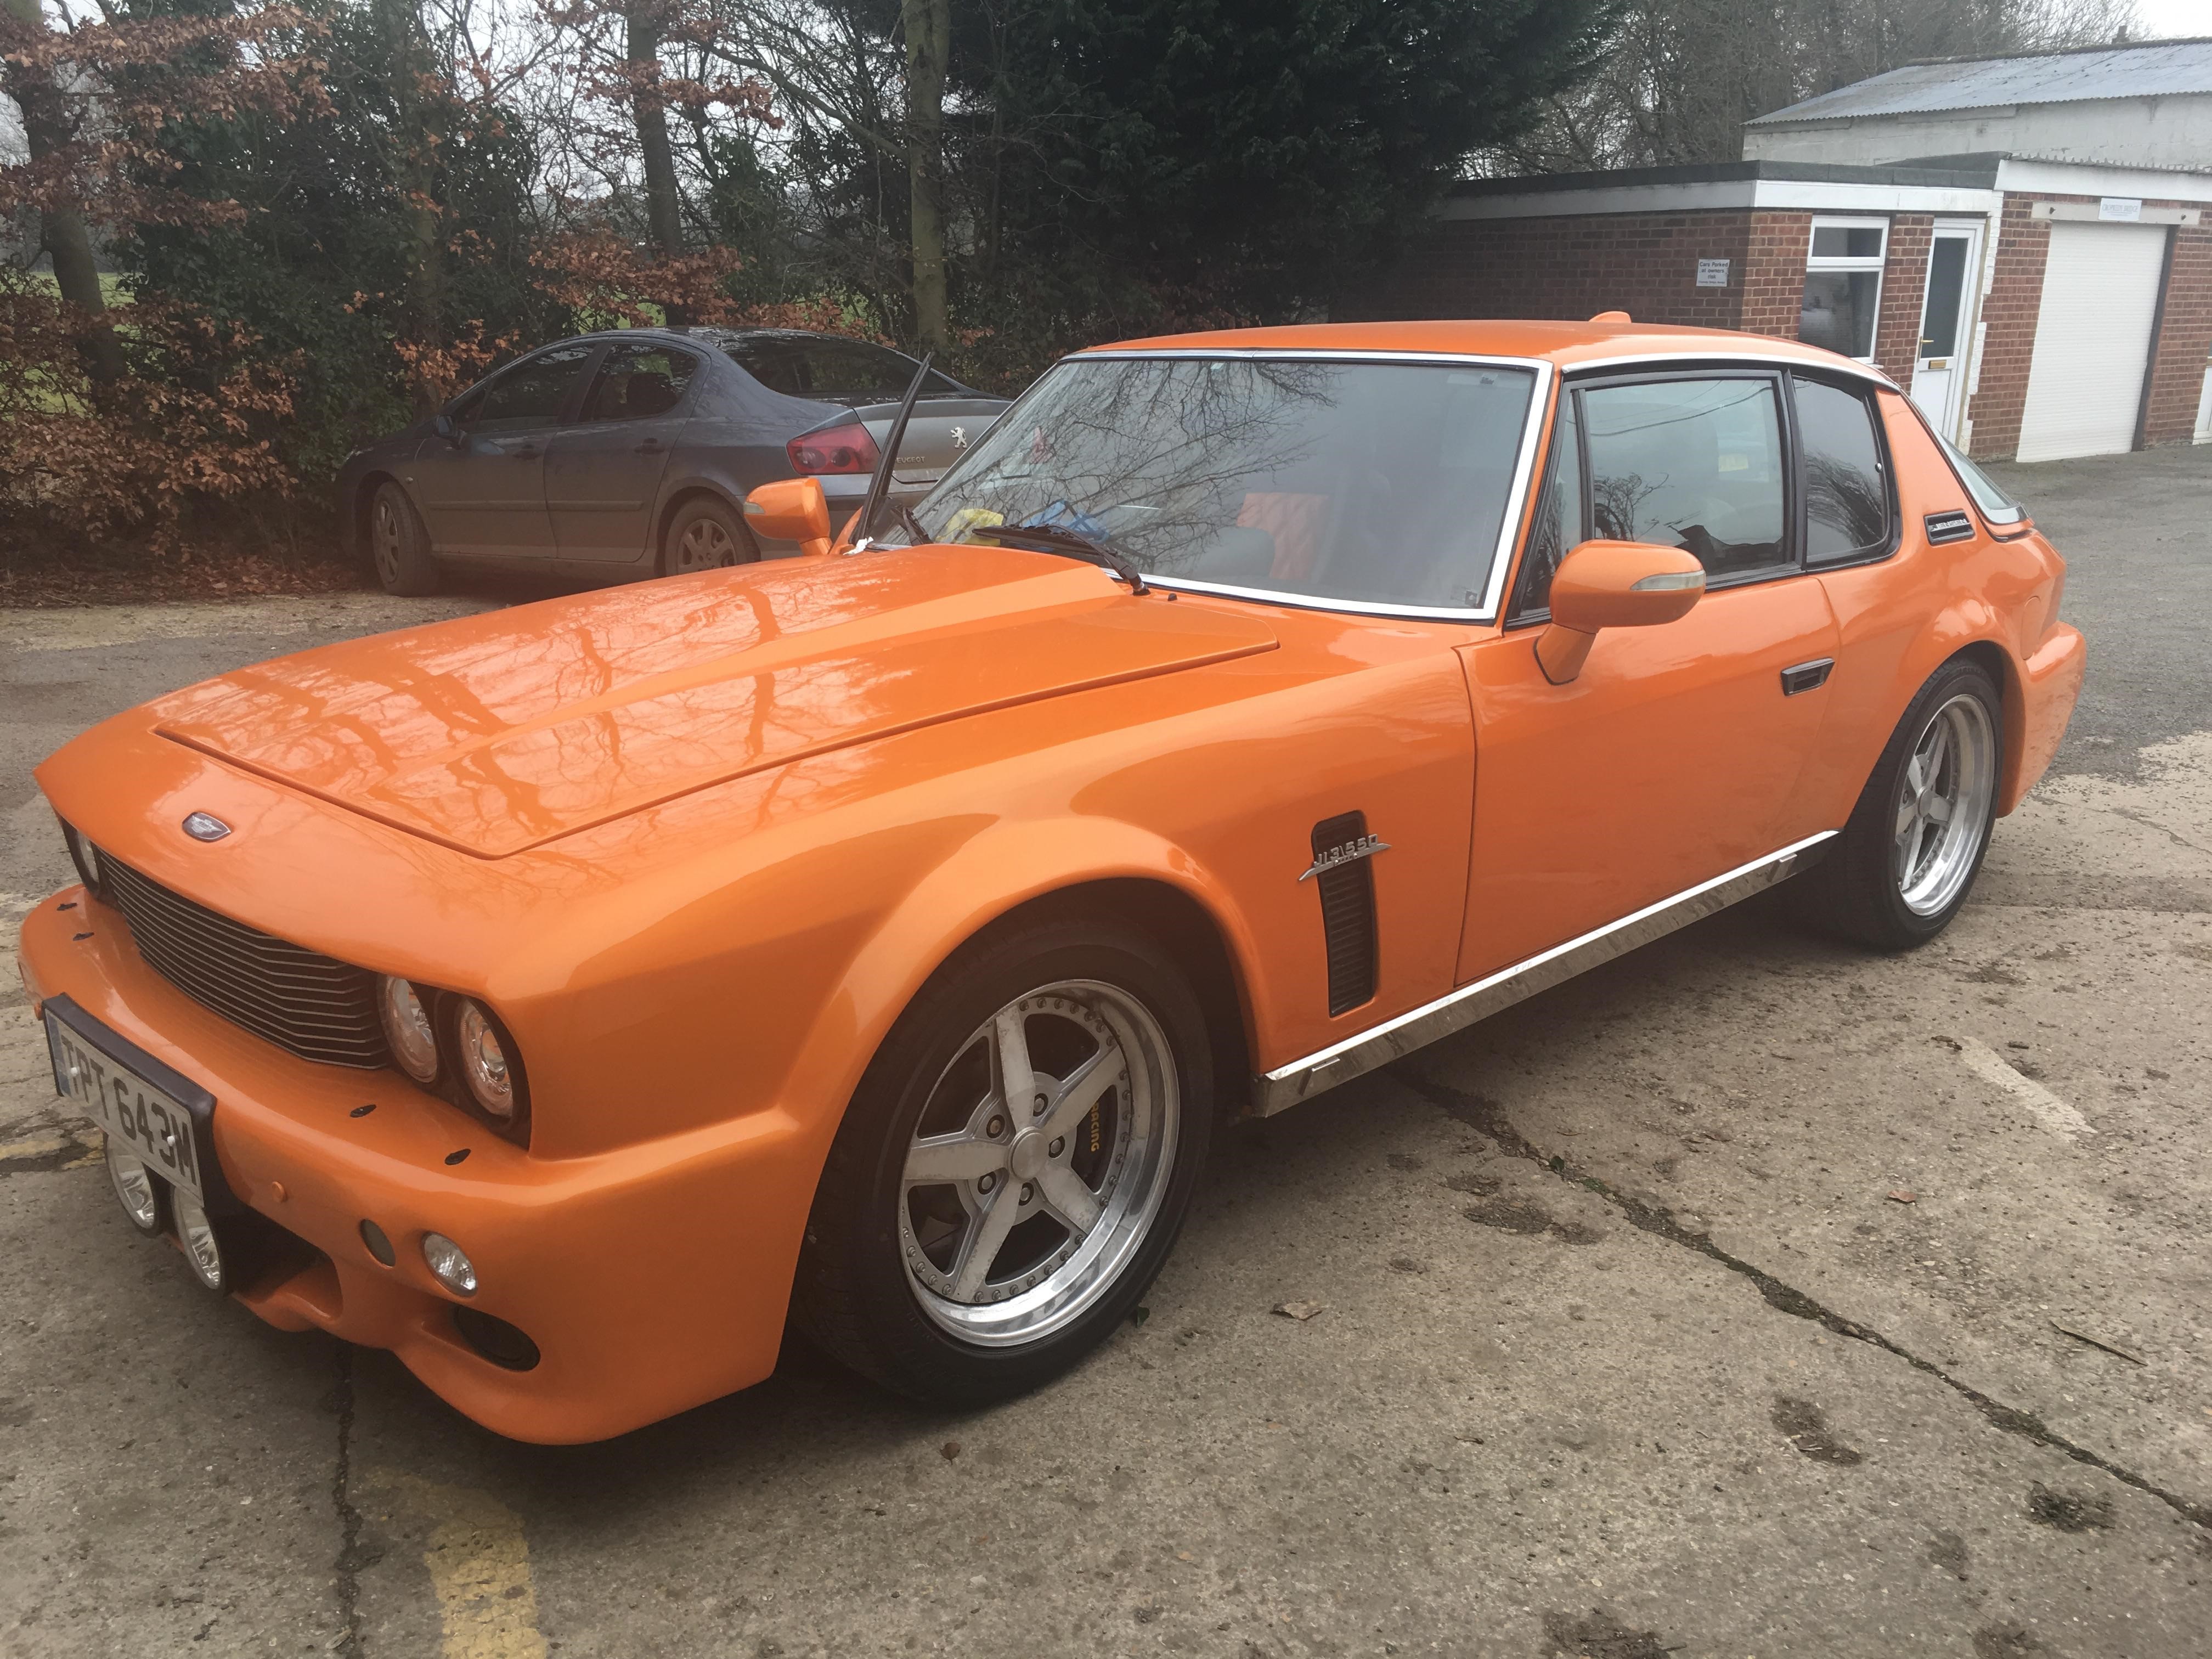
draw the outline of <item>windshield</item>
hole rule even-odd
[[[2024,507],[2009,497],[1976,465],[1939,433],[1934,433],[1955,471],[1984,517],[1992,525],[2013,525],[2023,521],[2027,516]]]
[[[1150,577],[1334,601],[1457,610],[1479,608],[1514,495],[1536,374],[1511,366],[1238,359],[1075,358],[1055,367],[951,470],[915,514],[932,540],[989,539],[993,526],[1048,525],[1104,543]]]

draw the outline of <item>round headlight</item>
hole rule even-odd
[[[461,1003],[456,1024],[457,1047],[464,1077],[476,1102],[492,1117],[504,1121],[514,1117],[516,1104],[514,1073],[504,1039],[488,1012],[473,1000]]]
[[[472,1297],[477,1287],[477,1273],[468,1256],[453,1241],[437,1232],[426,1233],[422,1247],[426,1265],[442,1285],[459,1297]]]
[[[412,984],[404,978],[386,976],[379,983],[379,1009],[385,1036],[396,1063],[407,1075],[420,1084],[434,1083],[439,1073],[439,1054],[434,1028],[428,1011]]]
[[[96,850],[88,838],[73,826],[64,823],[64,838],[80,874],[88,888],[96,890],[101,887],[103,876]]]

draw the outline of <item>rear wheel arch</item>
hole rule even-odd
[[[2002,751],[1996,808],[1997,817],[2008,816],[2019,805],[2027,724],[2024,681],[2019,665],[2003,646],[1994,640],[1982,639],[1966,645],[1948,660],[1971,660],[1987,672],[2001,693],[2002,719]]]
[[[743,501],[732,501],[726,491],[708,484],[686,483],[672,491],[656,515],[648,559],[657,565],[665,553],[667,538],[678,514],[690,506],[702,500],[714,501],[729,512],[750,547],[755,562],[762,556],[759,544],[744,522]]]

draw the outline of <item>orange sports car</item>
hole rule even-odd
[[[747,510],[805,556],[543,603],[315,650],[196,685],[103,723],[39,769],[83,879],[26,919],[21,963],[62,1090],[105,1127],[112,1183],[130,1220],[270,1322],[388,1348],[460,1411],[509,1436],[550,1443],[609,1437],[765,1377],[790,1320],[857,1370],[923,1398],[973,1403],[1033,1386],[1073,1362],[1128,1313],[1170,1251],[1221,1121],[1281,1109],[1785,877],[1828,927],[1877,948],[1910,947],[1942,930],[1969,894],[1990,834],[2050,761],[2082,681],[2083,639],[2058,618],[2064,564],[2026,517],[1876,372],[1793,343],[1601,320],[1298,327],[1189,336],[1079,352],[1049,370],[914,507],[833,549],[817,485],[765,485]]]

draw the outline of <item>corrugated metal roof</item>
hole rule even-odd
[[[2212,38],[1987,59],[1920,64],[1887,72],[1753,119],[1747,125],[2094,100],[2212,93]]]

